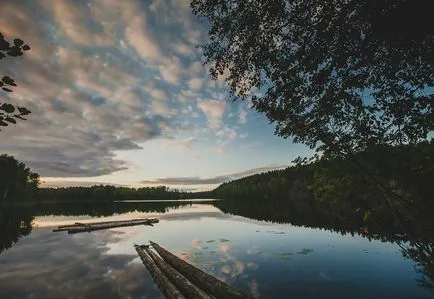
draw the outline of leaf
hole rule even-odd
[[[25,45],[22,47],[23,51],[27,51],[31,49],[30,46],[26,45]]]
[[[10,117],[6,117],[5,120],[6,121],[10,122],[11,123],[16,124],[16,120],[15,119]]]
[[[10,47],[10,46],[9,42],[5,40],[3,36],[0,36],[0,51],[5,51],[9,49]]]
[[[22,120],[26,120],[28,119],[24,118],[21,116],[17,114],[18,115],[14,115],[14,117]]]
[[[8,123],[7,123],[2,120],[0,120],[0,126],[8,126]]]
[[[369,210],[364,213],[363,221],[365,221],[365,222],[370,218],[371,214],[371,213]]]
[[[13,79],[8,76],[4,76],[2,79],[3,83],[7,85],[14,86],[16,87],[17,85]],[[4,84],[0,85],[3,86],[3,85]]]
[[[18,39],[14,39],[14,44],[19,47],[20,45],[21,47],[24,43],[24,41],[22,41],[22,40],[17,38]]]
[[[15,50],[11,50],[5,53],[8,55],[14,57],[18,56],[19,52],[13,51]]]
[[[15,111],[15,107],[14,106],[10,104],[5,103],[0,106],[0,110],[2,110],[6,112],[7,113],[13,113]]]
[[[2,89],[7,92],[12,92],[14,91],[8,88],[4,87]]]
[[[27,115],[31,113],[31,111],[24,107],[17,107],[17,108],[21,115]]]
[[[14,81],[11,77],[7,76],[3,76],[1,80],[6,84],[10,84],[14,82]]]

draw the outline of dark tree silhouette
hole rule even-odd
[[[23,117],[31,113],[28,109],[23,107],[15,106],[11,104],[0,101],[0,126],[7,126],[12,123],[12,124],[16,124],[16,119],[27,120]],[[30,50],[30,47],[26,44],[20,39],[14,39],[12,46],[4,37],[0,32],[0,60],[6,58],[7,56],[16,57],[22,56],[24,52]],[[1,89],[5,92],[13,92],[12,87],[16,87],[17,85],[13,79],[8,76],[3,76],[0,81],[0,85]]]
[[[30,200],[36,198],[37,189],[40,183],[38,174],[33,172],[23,163],[18,161],[11,156],[5,155],[0,155],[0,204],[6,201],[10,202],[20,200]]]
[[[323,153],[323,158],[361,151],[373,145],[384,144],[390,145],[415,143],[426,138],[427,134],[434,129],[433,108],[434,104],[433,41],[434,20],[431,15],[433,3],[429,0],[335,0],[331,1],[315,0],[193,0],[191,4],[194,14],[205,19],[209,24],[209,39],[201,46],[207,63],[211,63],[211,73],[214,78],[225,74],[233,99],[246,99],[252,97],[253,107],[258,111],[266,114],[269,120],[276,124],[276,134],[286,138],[293,137],[295,142],[301,142]]]

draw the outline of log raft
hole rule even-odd
[[[148,225],[152,226],[154,222],[158,224],[159,220],[154,218],[146,218],[142,219],[125,220],[117,221],[112,221],[89,223],[84,223],[76,222],[75,224],[58,226],[58,228],[53,230],[53,232],[64,231],[68,231],[68,234],[72,234],[106,229],[120,227],[132,226],[141,225]]]
[[[123,222],[132,221],[130,222],[136,221],[140,221],[149,220],[149,218],[135,218],[137,219],[123,220],[116,220],[100,222],[87,223],[79,222],[75,222],[74,224],[60,225],[56,231],[70,230],[68,229],[73,228],[74,228],[82,226],[87,226],[95,224],[95,225],[108,224],[119,222]]]
[[[175,286],[182,292],[185,297],[190,298],[206,298],[243,299],[250,298],[250,297],[210,275],[182,260],[154,242],[150,241],[151,245],[158,254],[158,255],[150,250],[149,245],[135,246],[136,249],[140,256],[141,252],[142,252],[152,259],[148,262],[154,263],[155,267],[160,268],[163,275],[170,279]],[[155,277],[153,273],[149,271],[161,289],[163,286],[158,283],[160,277]],[[162,288],[163,293],[166,291]]]
[[[186,298],[166,276],[156,265],[149,255],[140,247],[142,246],[135,245],[136,250],[138,254],[145,266],[151,274],[154,280],[164,294],[168,299],[184,299]]]
[[[145,251],[152,259],[155,263],[162,271],[175,285],[187,298],[197,298],[210,299],[214,298],[207,294],[195,285],[189,281],[186,277],[181,274],[168,264],[149,248],[149,246],[141,246]]]
[[[244,299],[249,297],[248,296],[223,282],[199,269],[179,258],[154,242],[150,241],[151,245],[164,260],[179,272],[189,279],[198,286],[208,293],[214,295],[218,298]]]

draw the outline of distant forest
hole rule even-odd
[[[17,161],[14,157],[7,155],[0,155],[0,204],[17,204],[33,202],[109,202],[119,200],[170,200],[185,199],[206,196],[209,192],[199,192],[193,193],[169,188],[165,186],[145,187],[139,188],[117,187],[110,185],[98,185],[87,187],[40,188],[40,175],[31,171],[24,163]]]
[[[413,240],[431,240],[434,229],[434,189],[432,185],[434,181],[434,143],[432,139],[414,146],[390,147],[379,147],[372,151],[360,153],[353,157],[343,159],[323,160],[316,163],[301,165],[254,175],[223,184],[210,192],[212,197],[228,199],[214,204],[223,211],[261,220],[268,220],[266,215],[274,214],[274,221],[311,226],[341,228],[369,226],[371,234],[375,232],[381,234],[385,231],[402,234]],[[307,214],[316,215],[307,222]]]

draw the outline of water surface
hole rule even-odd
[[[132,244],[145,244],[152,240],[213,275],[256,297],[265,298],[432,298],[432,294],[416,284],[422,275],[414,270],[414,260],[404,258],[398,245],[377,240],[369,240],[363,236],[334,232],[329,230],[262,221],[223,212],[213,204],[177,204],[172,207],[153,207],[148,203],[130,207],[125,211],[96,218],[88,215],[107,214],[111,212],[99,212],[93,207],[81,215],[63,210],[53,214],[37,212],[35,217],[26,218],[18,213],[17,242],[5,240],[5,235],[1,235],[3,250],[0,254],[0,298],[163,298],[149,274],[137,256]],[[69,235],[65,232],[52,233],[54,226],[72,222],[78,219],[83,222],[92,221],[130,219],[137,217],[157,217],[161,221],[154,226],[139,226],[118,228],[81,234]],[[9,213],[9,220],[1,225],[13,227]],[[32,224],[30,231],[26,231],[26,222],[30,220]]]

